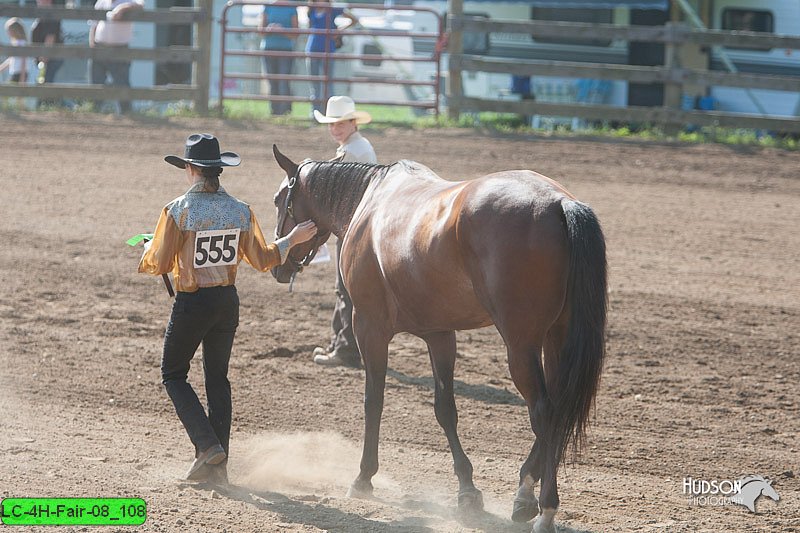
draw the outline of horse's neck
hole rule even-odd
[[[329,231],[339,238],[343,237],[348,228],[357,208],[363,197],[367,188],[371,182],[371,177],[365,177],[358,179],[352,179],[344,175],[339,175],[334,178],[327,176],[318,176],[313,180],[309,181],[308,185],[311,198],[315,205],[315,214],[314,219],[320,229]]]
[[[343,237],[349,226],[358,203],[357,201],[353,206],[336,203],[329,205],[325,202],[321,202],[316,206],[314,219],[321,231],[327,231],[335,235],[339,238]]]
[[[339,238],[343,238],[352,220],[357,207],[361,199],[359,196],[358,201],[348,203],[344,209],[340,209],[332,212],[331,225],[331,232]]]
[[[340,239],[344,236],[349,226],[352,216],[347,217],[329,212],[327,216],[323,214],[318,220],[317,225],[320,227],[325,229]]]

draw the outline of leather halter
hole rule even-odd
[[[299,175],[302,165],[299,165],[294,175],[289,179],[288,186],[288,190],[283,211],[280,215],[277,226],[277,238],[283,237],[283,231],[286,221],[290,218],[297,224],[293,211],[293,195],[297,184],[299,180]],[[295,269],[296,274],[302,272],[303,268],[309,265],[318,251],[319,247],[318,241],[319,237],[316,234],[313,238],[313,246],[303,259],[298,261],[291,254],[291,249],[289,250],[287,258]]]

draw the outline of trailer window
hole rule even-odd
[[[726,30],[747,31],[774,33],[773,17],[772,13],[767,11],[763,11],[739,9],[724,9],[722,16],[722,29]]]
[[[722,13],[722,29],[734,31],[746,31],[774,33],[774,21],[772,13],[768,11],[745,9],[739,9],[725,8]],[[746,47],[729,47],[727,48],[758,50],[770,50],[770,46],[765,46],[757,47],[750,46]]]
[[[381,48],[374,44],[364,44],[361,51],[362,55],[368,55],[383,56]],[[379,67],[383,64],[381,59],[362,59],[362,63],[364,66]]]
[[[603,23],[608,24],[612,22],[612,17],[613,11],[610,9],[575,9],[545,8],[531,7],[531,19],[542,21],[580,22],[591,23]],[[537,38],[535,34],[531,36],[535,41],[543,43],[571,44],[593,46],[607,47],[611,45],[611,40],[602,39],[580,38]]]

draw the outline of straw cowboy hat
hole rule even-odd
[[[320,123],[336,123],[355,119],[357,124],[368,124],[371,120],[371,116],[366,111],[356,111],[354,102],[349,96],[333,96],[328,99],[325,115],[314,109],[314,117]]]
[[[175,166],[184,169],[187,163],[200,167],[238,166],[241,160],[239,155],[233,152],[225,152],[221,153],[217,138],[210,134],[202,133],[204,134],[193,134],[188,137],[185,144],[185,153],[183,158],[173,155],[166,156],[165,161]]]

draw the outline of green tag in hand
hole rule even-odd
[[[155,234],[139,234],[132,237],[126,241],[126,245],[127,244],[131,246],[135,246],[139,243],[146,240],[152,240],[154,235]]]

